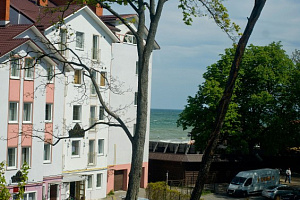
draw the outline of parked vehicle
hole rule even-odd
[[[279,200],[284,199],[294,199],[298,197],[299,200],[299,191],[296,189],[287,185],[278,185],[276,186],[272,186],[267,188],[263,190],[262,195],[264,197],[271,199]]]
[[[263,189],[264,189],[270,186],[274,186],[279,184],[280,177],[279,170],[266,168],[267,169],[261,169],[246,171],[242,171],[237,174],[233,179],[229,185],[227,190],[227,194],[232,195],[239,195],[246,196],[250,194],[259,193],[263,191]]]

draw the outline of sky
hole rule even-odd
[[[232,47],[232,42],[228,37],[211,19],[205,18],[195,18],[192,26],[188,26],[183,23],[181,10],[177,8],[179,1],[173,0],[169,0],[165,4],[156,36],[156,40],[162,49],[154,51],[153,57],[152,84],[152,90],[151,108],[168,109],[183,109],[187,102],[188,96],[194,96],[198,89],[198,85],[204,81],[202,75],[206,71],[206,67],[216,62],[220,59],[220,54],[224,53],[224,49]],[[274,41],[276,42],[280,41],[289,56],[296,49],[300,49],[300,0],[268,0],[254,29],[248,43],[260,46],[269,44]],[[228,10],[231,20],[237,23],[241,28],[241,32],[243,32],[247,22],[247,17],[249,17],[254,4],[254,0],[227,0],[224,3]]]

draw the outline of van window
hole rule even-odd
[[[246,179],[247,178],[241,177],[236,177],[238,176],[234,177],[231,183],[231,184],[240,185],[244,183]]]
[[[248,186],[252,184],[252,178],[251,178],[247,179],[247,180],[244,185],[244,186]]]

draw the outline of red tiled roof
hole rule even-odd
[[[48,6],[46,7],[42,7],[37,5],[36,0],[11,0],[11,6],[26,16],[34,23],[39,27],[43,26],[43,28],[47,28],[58,22],[60,18],[61,19],[67,17],[75,12],[81,8],[82,8],[82,5],[77,5],[75,4],[69,5],[67,10],[67,5],[58,5],[54,2],[52,2],[48,0]],[[110,23],[119,19],[113,15],[106,15],[104,16],[100,16],[99,18],[105,23],[108,28],[114,32],[120,31],[119,29],[114,26],[114,25]],[[123,14],[121,15],[123,18],[127,18],[135,16],[135,14]]]
[[[1,56],[11,51],[29,40],[31,39],[27,38],[15,39],[15,37],[23,32],[32,26],[33,25],[9,25],[5,27],[0,27],[0,56]]]
[[[38,26],[42,26],[41,25],[45,28],[47,28],[59,21],[62,17],[64,18],[72,14],[79,9],[83,6],[79,5],[68,5],[70,6],[65,5],[57,6],[50,1],[48,1],[48,6],[46,7],[42,7],[38,5],[37,5],[36,1],[30,0],[11,0],[11,6],[15,9],[19,11],[26,16],[34,23]]]
[[[33,22],[36,22],[37,17],[38,18],[41,7],[39,7],[35,1],[23,0],[11,0],[10,2],[11,6],[15,8],[15,9],[19,11],[26,16]],[[48,7],[54,7],[56,6],[49,1],[48,3]]]
[[[100,16],[100,19],[105,22],[110,22],[114,21],[119,20],[116,16],[112,15],[102,15],[104,16]],[[121,14],[120,16],[123,18],[128,18],[136,16],[136,14]]]

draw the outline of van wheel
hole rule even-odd
[[[247,197],[248,195],[246,191],[245,190],[242,194],[243,197]]]
[[[275,196],[274,200],[280,200],[281,199],[279,195]]]

